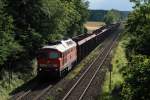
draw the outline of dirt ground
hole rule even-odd
[[[103,26],[104,25],[106,24],[103,22],[88,22],[84,24],[85,28],[89,29],[88,30],[88,33],[90,33],[95,30]]]

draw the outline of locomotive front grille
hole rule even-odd
[[[43,68],[48,67],[46,64],[40,64],[39,67]]]
[[[55,64],[40,64],[39,67],[42,68],[51,68],[55,67]]]

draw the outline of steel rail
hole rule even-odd
[[[105,49],[102,50],[102,52],[100,52],[100,54],[98,55],[98,57],[96,57],[96,59],[92,62],[92,64],[90,64],[90,66],[88,67],[88,69],[86,69],[86,71],[82,75],[72,87],[63,98],[62,100],[66,100],[72,92],[90,69],[94,63],[96,63],[96,62],[101,55],[101,53],[103,53],[107,47]],[[108,55],[111,50],[108,51],[108,53],[106,54],[105,59],[103,59],[102,63],[99,65],[102,66],[106,58],[107,58]],[[80,99],[81,100],[85,93],[84,92],[86,92],[88,88],[86,87],[86,90],[84,90],[84,92],[81,94]],[[92,81],[96,75],[96,74],[94,74],[94,77],[92,77],[91,81],[90,81],[90,84],[87,85],[90,86],[91,83],[92,83]],[[96,72],[95,73],[97,73],[98,71],[96,70]],[[112,45],[110,49],[113,47]],[[98,68],[98,70],[101,68]],[[115,39],[116,41],[117,39]],[[114,38],[113,41],[114,41]],[[113,43],[114,44],[114,42]],[[115,37],[116,38],[116,37]]]
[[[39,85],[37,84],[36,86],[31,89],[30,89],[26,92],[20,96],[15,99],[16,100],[21,100],[25,98],[27,96],[33,93],[33,92],[37,92],[36,91],[32,91],[32,89],[36,89]],[[38,99],[51,88],[52,88],[52,85],[49,85],[48,87],[42,90],[41,90],[40,94],[36,94],[38,95],[36,96],[31,100],[37,100]]]
[[[90,86],[97,74],[100,69],[104,63],[108,56],[115,44],[119,36],[113,41],[113,43],[110,48],[106,55],[105,56],[101,63],[97,69],[95,73],[86,87],[84,91],[81,95],[79,99],[79,100],[83,100],[82,99]]]
[[[52,85],[49,85],[47,88],[42,91],[42,92],[32,99],[33,100],[38,100],[43,94],[44,96],[44,92],[45,94],[51,87],[52,89]]]
[[[103,47],[102,51],[98,56],[97,58],[96,56],[96,58],[85,71],[77,81],[67,93],[62,100],[66,100],[71,93],[82,79],[90,69],[92,66],[100,56],[103,51],[104,53],[104,49]]]
[[[17,98],[16,100],[20,100],[31,92],[31,89],[29,90]]]

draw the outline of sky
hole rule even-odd
[[[123,11],[131,11],[132,9],[133,4],[130,2],[128,1],[130,0],[86,0],[89,1],[90,5],[89,3],[89,9],[101,9],[106,10],[115,9]]]

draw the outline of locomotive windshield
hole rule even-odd
[[[57,59],[61,57],[60,53],[56,51],[40,51],[38,54],[38,58],[45,59],[49,58],[50,59]]]
[[[51,59],[56,59],[60,57],[58,53],[59,52],[50,52],[49,57]]]

